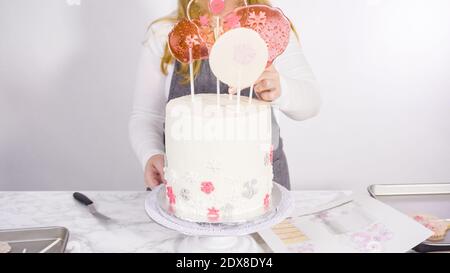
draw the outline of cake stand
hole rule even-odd
[[[145,201],[145,209],[150,218],[162,226],[179,232],[187,236],[177,241],[175,248],[176,251],[182,253],[251,253],[264,252],[261,248],[255,241],[250,234],[269,228],[281,222],[286,218],[290,216],[294,206],[294,201],[289,191],[281,185],[274,183],[272,194],[272,202],[271,207],[267,213],[260,217],[247,222],[229,223],[199,223],[187,221],[181,219],[168,212],[164,205],[164,196],[165,190],[164,185],[160,186],[149,193]]]

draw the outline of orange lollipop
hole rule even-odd
[[[189,49],[192,49],[192,61],[195,60],[207,59],[209,55],[209,51],[212,45],[211,42],[210,35],[215,35],[210,30],[202,25],[199,20],[191,20],[183,19],[177,23],[169,34],[168,46],[171,52],[174,57],[181,62],[186,63],[190,63],[189,53]]]

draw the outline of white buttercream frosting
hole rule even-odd
[[[168,182],[167,187],[167,200],[176,216],[187,220],[199,222],[229,222],[242,221],[264,214],[270,201],[270,195],[272,188],[273,172],[272,167],[271,156],[271,107],[269,103],[255,100],[250,104],[248,98],[242,96],[238,107],[236,97],[230,100],[228,95],[221,95],[219,105],[215,94],[196,94],[193,101],[190,95],[172,100],[167,104],[166,113],[165,137],[166,141],[166,160],[165,177]]]

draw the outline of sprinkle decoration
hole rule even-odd
[[[173,188],[169,186],[166,190],[167,190],[167,195],[169,202],[170,205],[174,205],[176,202],[176,198],[174,193],[173,192]]]
[[[213,183],[209,181],[205,181],[207,182],[202,182],[201,185],[201,191],[205,193],[205,194],[209,194],[213,192],[215,189]]]
[[[268,194],[266,194],[263,202],[264,203],[264,207],[266,210],[270,208],[270,195]]]
[[[208,208],[208,212],[207,217],[210,222],[216,222],[218,221],[220,216],[219,213],[220,211],[214,207],[210,208]]]

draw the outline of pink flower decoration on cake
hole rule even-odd
[[[207,194],[209,194],[214,191],[215,188],[214,187],[213,183],[209,181],[205,181],[207,182],[202,182],[201,185],[201,191]]]
[[[268,194],[267,193],[264,199],[264,208],[267,209],[269,208],[270,204],[270,195]]]
[[[173,205],[171,205],[173,204],[169,205],[169,207],[168,211],[170,214],[174,214],[175,213],[175,209]]]
[[[273,161],[274,147],[275,146],[271,145],[269,155],[270,162],[273,166]]]
[[[240,27],[241,25],[240,23],[241,17],[236,14],[236,13],[233,12],[229,14],[224,18],[224,25],[226,29],[227,30],[228,30]]]
[[[261,11],[257,14],[254,11],[249,14],[247,22],[250,27],[259,32],[260,31],[262,30],[266,22],[266,13]]]
[[[169,200],[169,203],[172,205],[176,203],[176,198],[174,193],[173,192],[173,188],[169,186],[168,188],[167,186],[166,193]]]
[[[214,207],[208,209],[208,215],[207,213],[208,219],[209,221],[214,222],[218,221],[219,219],[219,213],[220,211]]]
[[[274,151],[273,145],[271,145],[269,149],[269,153],[268,151],[265,156],[264,161],[265,166],[273,165]]]

